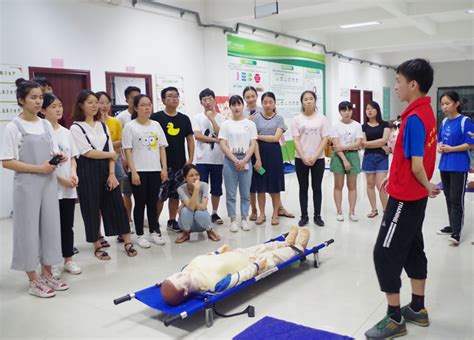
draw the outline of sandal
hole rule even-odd
[[[249,220],[252,221],[256,221],[257,219],[257,213],[256,211],[252,211],[251,215],[249,216]]]
[[[212,229],[207,231],[208,238],[213,241],[217,242],[221,240],[220,236],[218,235],[217,235]]]
[[[373,218],[377,216],[378,216],[378,210],[376,209],[374,210],[366,216],[369,218]]]
[[[272,216],[271,225],[273,225],[274,226],[279,224],[279,217],[277,216]]]
[[[97,259],[107,261],[105,260],[110,260],[111,258],[107,252],[102,249],[102,247],[101,247],[94,249],[94,255]]]
[[[258,216],[257,220],[256,218],[255,224],[260,225],[264,224],[266,221],[266,217],[265,215],[262,215]]]
[[[280,217],[295,218],[295,215],[289,212],[284,208],[280,207],[282,208],[279,208],[278,212],[278,216]]]
[[[124,243],[125,242],[123,236],[122,235],[118,235],[117,238],[117,242],[120,243]]]
[[[125,243],[124,246],[125,251],[127,255],[127,256],[131,257],[135,257],[137,255],[137,251],[134,249],[134,245],[131,243]]]
[[[183,232],[175,241],[176,245],[177,244],[183,243],[189,240],[190,238],[190,232]]]
[[[104,236],[100,236],[98,240],[99,240],[101,247],[102,248],[106,248],[110,247],[110,245],[107,240],[105,240]]]

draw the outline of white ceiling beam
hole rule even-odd
[[[406,3],[389,3],[382,1],[378,3],[378,6],[398,17],[408,20],[414,26],[426,34],[431,35],[437,35],[437,29],[436,25],[433,21],[428,18],[414,18],[410,17],[409,11],[408,7]]]

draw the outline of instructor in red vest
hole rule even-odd
[[[436,185],[430,182],[435,166],[437,141],[436,120],[430,104],[430,97],[426,96],[433,82],[434,71],[428,61],[421,59],[414,59],[402,63],[397,69],[396,84],[395,89],[401,101],[407,102],[408,106],[401,115],[401,125],[395,146],[389,177],[381,185],[390,194],[374,250],[374,263],[381,290],[386,293],[388,308],[386,317],[365,333],[367,339],[388,339],[407,334],[406,321],[424,327],[429,325],[428,313],[424,305],[425,284],[427,275],[427,260],[424,250],[422,228],[428,197],[436,197],[440,192]],[[401,273],[404,268],[411,281],[412,295],[412,302],[401,309],[400,304]]]

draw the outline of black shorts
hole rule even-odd
[[[428,198],[424,198],[414,201],[400,201],[390,196],[387,205],[373,253],[376,272],[380,286],[382,291],[388,293],[399,293],[401,285],[401,274],[403,268],[411,279],[426,279],[427,275],[427,259],[424,250],[424,246],[422,228]]]
[[[184,183],[183,173],[183,169],[174,170],[174,169],[168,168],[168,181],[161,183],[160,190],[158,200],[161,202],[165,202],[169,198],[179,199],[179,195],[177,191],[179,187]]]

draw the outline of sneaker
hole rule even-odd
[[[163,239],[161,234],[154,232],[150,234],[150,236],[153,242],[158,245],[164,245],[165,243],[165,241]]]
[[[42,298],[48,298],[53,297],[56,295],[55,291],[45,284],[40,280],[34,280],[29,282],[29,294]]]
[[[344,221],[344,217],[342,213],[338,213],[336,218],[338,222],[339,221]]]
[[[219,225],[222,225],[224,222],[220,216],[216,213],[214,214],[212,214],[211,219],[212,223],[215,223]]]
[[[237,221],[232,221],[230,227],[230,231],[233,232],[238,232],[239,228],[238,223]]]
[[[299,221],[298,224],[298,226],[302,227],[308,224],[309,220],[308,216],[302,216]]]
[[[250,229],[250,227],[247,221],[248,220],[242,220],[241,222],[241,226],[242,230],[247,231],[251,230]]]
[[[442,235],[451,235],[453,231],[451,227],[449,226],[447,226],[437,231],[437,234]]]
[[[61,270],[60,266],[58,265],[53,265],[51,269],[52,273],[53,276],[57,278],[61,278],[62,271]]]
[[[321,217],[322,216],[314,216],[314,223],[319,226],[321,227],[325,226],[325,224]]]
[[[350,220],[354,222],[358,222],[359,220],[360,219],[356,216],[358,215],[352,214],[350,214],[349,217]]]
[[[448,240],[452,243],[451,244],[456,246],[460,244],[460,235],[455,233],[451,234],[451,235]]]
[[[63,291],[69,289],[69,287],[66,283],[61,280],[56,278],[51,275],[41,275],[41,280],[42,280],[44,284],[53,289],[56,291]]]
[[[151,247],[151,245],[149,241],[148,241],[144,235],[140,235],[142,236],[138,236],[137,240],[137,244],[142,248],[146,249]]]
[[[79,252],[79,250],[75,247],[73,247],[73,252],[74,254],[78,254]]]
[[[131,221],[130,223],[129,221],[130,230],[130,234],[135,234],[135,226],[133,221]]]
[[[406,323],[403,317],[400,323],[399,323],[389,317],[390,316],[386,316],[372,328],[365,332],[365,335],[368,340],[377,340],[390,339],[402,336],[407,334]]]
[[[407,305],[401,308],[401,313],[403,317],[406,321],[417,325],[422,327],[426,327],[430,324],[427,310],[426,309],[422,309],[418,312],[413,311],[413,310],[410,305],[410,304]]]
[[[73,261],[69,261],[64,264],[64,269],[65,271],[71,273],[69,274],[77,275],[81,273],[81,268]]]
[[[167,229],[175,232],[176,233],[181,233],[182,231],[179,227],[178,222],[175,220],[168,220],[167,225]]]

